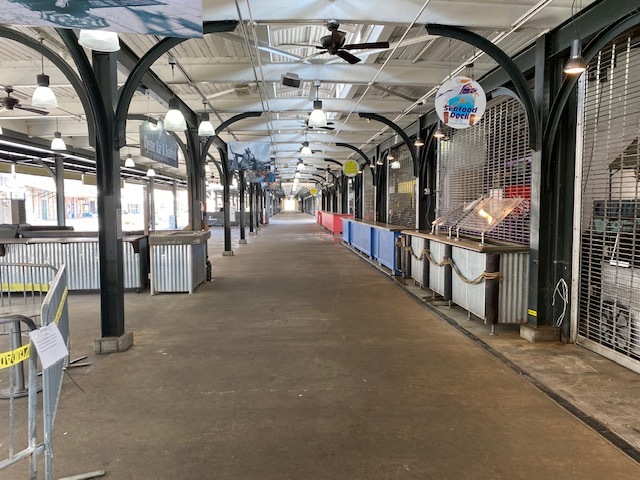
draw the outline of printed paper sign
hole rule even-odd
[[[29,334],[38,354],[43,369],[47,369],[69,355],[66,345],[56,323],[52,322],[46,326],[30,332]]]

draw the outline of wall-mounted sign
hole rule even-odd
[[[344,174],[348,177],[355,177],[358,173],[359,168],[357,162],[353,160],[347,160],[343,165],[342,169]]]
[[[136,0],[122,1],[104,0],[100,1],[72,0],[36,0],[32,1],[12,0],[0,0],[0,24],[35,26],[43,26],[56,28],[98,30],[104,30],[112,32],[134,33],[174,37],[202,37],[202,2],[190,0]]]
[[[175,138],[163,129],[162,121],[158,120],[157,125],[147,121],[142,122],[140,126],[140,151],[142,156],[167,165],[178,168],[178,144]]]
[[[447,126],[458,129],[463,129],[475,125],[483,116],[486,106],[486,96],[483,89],[478,83],[467,77],[460,76],[452,78],[441,85],[436,95],[435,102],[435,109],[441,121]]]

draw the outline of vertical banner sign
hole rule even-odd
[[[248,182],[256,183],[275,182],[275,174],[272,174],[271,169],[270,144],[267,142],[240,142],[230,141],[227,145],[227,150],[229,169],[235,171],[244,170],[246,173],[246,178]]]
[[[452,128],[461,129],[467,128],[476,124],[483,116],[486,106],[486,96],[483,89],[478,83],[467,77],[458,76],[451,79],[442,84],[436,95],[435,104],[435,108],[439,118],[446,125]]]
[[[160,119],[156,125],[147,121],[142,122],[140,126],[140,152],[143,157],[177,168],[178,166],[178,144],[175,138],[163,129],[163,125]]]
[[[0,23],[10,25],[41,26],[57,28],[92,30],[103,30],[112,32],[131,33],[188,38],[202,37],[202,2],[190,0],[36,0],[29,1],[15,0],[0,0]]]

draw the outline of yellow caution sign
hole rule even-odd
[[[29,358],[30,356],[30,345],[26,345],[17,349],[4,353],[0,353],[0,369],[8,368],[21,362]]]
[[[68,288],[65,288],[62,295],[58,308],[56,312],[55,318],[54,320],[56,324],[58,324],[65,304],[68,292]]]
[[[527,314],[533,317],[537,317],[537,311],[532,309],[528,309],[528,310]]]

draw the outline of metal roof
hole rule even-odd
[[[283,178],[292,178],[302,142],[306,138],[318,152],[304,162],[323,169],[328,157],[341,160],[353,155],[352,150],[336,147],[335,143],[346,142],[366,151],[393,134],[382,125],[358,118],[357,112],[379,113],[405,127],[415,122],[420,109],[424,114],[432,107],[434,90],[451,73],[473,60],[471,74],[478,78],[497,67],[492,59],[464,43],[428,35],[424,27],[428,22],[467,28],[494,42],[509,55],[514,55],[533,43],[538,36],[562,24],[594,1],[552,0],[486,0],[482,2],[462,0],[371,0],[356,2],[305,0],[203,0],[203,21],[235,20],[240,22],[234,32],[207,35],[203,38],[186,40],[159,59],[151,68],[192,110],[202,113],[204,100],[215,124],[247,111],[265,111],[261,117],[242,120],[220,135],[223,140],[270,141],[278,170]],[[50,140],[57,127],[68,144],[79,150],[91,151],[83,108],[69,82],[49,61],[44,60],[44,71],[49,75],[60,106],[44,116],[18,110],[0,112],[0,128],[27,136]],[[0,86],[14,86],[14,96],[27,104],[35,87],[36,74],[41,73],[41,56],[32,50],[7,39],[0,39]],[[334,55],[318,54],[321,37],[328,34],[326,24],[329,19],[337,19],[348,43],[389,41],[389,49],[351,50],[362,62],[352,65]],[[317,92],[335,130],[306,129],[305,123],[316,95],[315,81],[321,82]],[[129,112],[159,118],[165,115],[167,105],[139,91],[134,98]],[[54,29],[36,27],[12,27],[34,38],[40,38],[48,46],[71,60]],[[161,37],[124,34],[119,37],[139,58],[159,41]],[[122,151],[123,158],[130,152],[145,168],[151,161],[137,157],[139,121],[128,121],[126,142],[132,146]],[[281,78],[284,73],[296,73],[302,80],[300,88],[282,86]],[[184,162],[177,168],[153,165],[169,176],[185,177]],[[123,67],[118,80],[123,83],[127,71]],[[176,67],[172,70],[168,57],[176,58]],[[418,101],[424,101],[424,107],[417,108]]]

